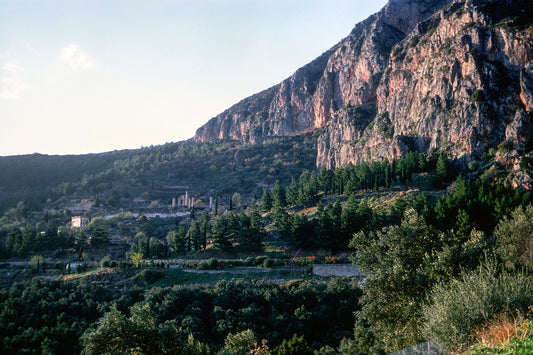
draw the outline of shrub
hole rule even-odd
[[[134,278],[134,280],[138,282],[142,282],[146,284],[151,284],[157,281],[163,277],[164,276],[163,272],[158,271],[149,269],[144,269],[144,270],[137,274]]]
[[[254,261],[255,261],[253,257],[247,257],[245,260],[244,264],[247,266],[252,266],[254,265]]]
[[[471,96],[471,101],[474,102],[483,102],[485,99],[485,95],[483,91],[484,90],[476,89]]]
[[[426,321],[425,330],[430,338],[438,338],[447,351],[455,351],[463,349],[474,341],[473,331],[489,323],[502,314],[510,313],[525,314],[528,306],[533,303],[533,280],[527,277],[526,273],[522,272],[511,274],[505,271],[499,273],[499,268],[494,260],[488,260],[475,271],[468,273],[463,273],[459,279],[453,280],[449,285],[437,285],[430,295],[430,301],[423,309]]]
[[[267,256],[257,256],[254,261],[255,265],[262,265],[262,263],[263,263],[266,258],[267,260]]]
[[[207,262],[202,262],[197,265],[197,269],[200,270],[208,270],[209,268]]]
[[[56,261],[53,265],[53,269],[62,270],[66,269],[65,268],[65,263],[64,263],[61,261]]]
[[[111,257],[109,256],[105,256],[101,259],[100,263],[101,267],[111,267],[111,262],[113,261]]]
[[[497,247],[496,252],[503,261],[506,267],[514,268],[526,267],[533,270],[533,225],[531,222],[533,219],[533,205],[529,205],[524,208],[520,206],[513,211],[510,217],[505,216],[498,224],[494,232],[497,243]]]
[[[248,329],[235,334],[231,333],[226,337],[222,351],[219,353],[222,355],[226,355],[243,354],[250,353],[251,349],[255,348],[256,341],[256,337],[252,330]]]
[[[267,257],[264,261],[263,260],[262,267],[267,268],[271,268],[274,264],[273,260],[268,258]]]
[[[217,259],[215,258],[211,258],[206,262],[208,269],[216,269],[219,265],[219,263]]]
[[[273,354],[278,355],[298,354],[303,355],[312,355],[313,352],[306,341],[303,336],[298,337],[295,333],[290,340],[285,339],[280,346],[277,347],[273,353]]]

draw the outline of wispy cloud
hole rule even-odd
[[[77,44],[69,44],[68,46],[64,47],[61,51],[59,56],[60,60],[75,70],[80,70],[82,71],[91,69],[93,67],[93,63],[89,55],[84,52]]]
[[[21,66],[15,63],[6,63],[2,65],[2,71],[8,73],[12,75],[18,75],[18,74],[23,72],[24,70]]]
[[[21,95],[29,86],[23,79],[22,74],[24,71],[23,67],[15,63],[4,63],[0,69],[0,99],[11,100],[19,99]]]

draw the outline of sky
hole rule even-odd
[[[38,153],[47,154],[83,154],[144,147],[189,139],[202,124],[242,99],[277,84],[347,36],[355,24],[385,6],[386,0],[90,0],[0,0],[0,156]]]

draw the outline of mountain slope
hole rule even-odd
[[[317,165],[331,167],[367,160],[392,159],[412,149],[424,152],[434,149],[465,161],[507,140],[510,151],[524,149],[532,139],[533,81],[532,9],[531,0],[499,1],[391,0],[382,10],[357,25],[345,39],[278,85],[244,100],[212,119],[197,131],[194,141],[229,139],[255,143],[268,136],[290,135],[319,130]]]

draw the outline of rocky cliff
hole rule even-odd
[[[527,148],[533,137],[533,5],[531,0],[469,0],[465,1],[433,0],[391,0],[382,10],[357,25],[345,39],[278,85],[244,100],[212,119],[197,131],[194,140],[232,139],[254,143],[267,136],[290,135],[319,130],[317,166],[333,167],[364,160],[393,159],[412,149],[424,152],[438,149],[452,158],[466,161],[492,147],[504,144],[512,151]]]

